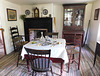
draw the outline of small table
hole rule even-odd
[[[42,50],[47,50],[51,49],[51,60],[55,63],[61,63],[61,76],[62,76],[63,64],[64,64],[68,63],[69,59],[68,61],[68,57],[65,46],[66,46],[66,42],[65,39],[51,39],[51,42],[54,42],[55,41],[60,43],[55,45],[50,44],[52,45],[40,46],[36,44],[32,44],[32,41],[28,43],[23,46],[21,55],[23,59],[25,57],[27,60],[27,64],[28,62],[28,58],[27,55],[28,57],[26,50],[25,51],[24,47],[33,49]]]

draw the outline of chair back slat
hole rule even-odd
[[[14,34],[19,36],[18,27],[17,26],[15,27],[10,27],[11,34],[13,37]]]
[[[19,32],[16,31],[14,31],[10,34],[17,34]]]
[[[13,39],[19,36],[17,35],[13,35],[12,38]]]
[[[50,54],[51,50],[38,50],[26,48],[24,47],[28,54],[29,58],[31,62],[32,68],[35,69],[33,68],[38,69],[45,69],[49,68],[50,64],[49,66],[50,62]]]

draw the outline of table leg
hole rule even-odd
[[[63,68],[63,63],[61,63],[61,76],[62,76]]]

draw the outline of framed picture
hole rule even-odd
[[[8,21],[17,21],[17,15],[16,10],[12,9],[7,9],[7,11]]]
[[[98,20],[99,14],[99,9],[95,9],[94,18],[94,20]]]

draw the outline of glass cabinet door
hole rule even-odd
[[[74,31],[78,30],[76,31],[81,30],[83,30],[84,26],[83,28],[84,24],[84,20],[85,8],[86,4],[66,4],[62,5],[64,6],[64,13],[63,17],[64,15],[63,20],[64,18],[63,23],[63,28],[64,26],[63,30],[70,30],[68,31],[72,30],[76,30]]]
[[[83,26],[84,13],[84,10],[82,9],[77,9],[76,8],[75,13],[74,19],[75,17],[74,21],[75,19],[74,25],[77,26]]]
[[[70,9],[65,9],[64,16],[64,26],[72,26],[73,22],[72,24],[73,20],[73,9],[72,9],[68,8]]]

